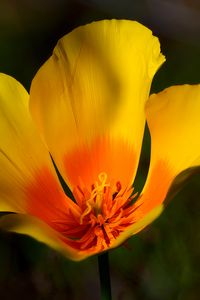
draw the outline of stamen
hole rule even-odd
[[[87,207],[83,213],[82,214],[80,218],[80,224],[83,224],[83,218],[88,214],[89,214],[92,209],[92,206],[89,202],[88,200],[86,203]]]
[[[117,181],[116,185],[117,189],[117,191],[118,193],[121,189],[121,185],[120,181]]]

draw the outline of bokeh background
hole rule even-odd
[[[167,56],[167,61],[159,71],[153,82],[152,91],[159,91],[170,85],[188,83],[200,83],[200,0],[91,0],[0,0],[0,71],[15,77],[28,89],[35,72],[50,55],[58,39],[75,27],[96,20],[108,18],[123,18],[137,20],[152,29],[155,35],[159,37],[163,53]],[[160,218],[142,232],[130,239],[126,247],[121,247],[110,252],[110,263],[112,283],[113,300],[200,300],[200,176],[196,174],[168,206]],[[79,263],[68,261],[59,254],[30,238],[0,231],[0,296],[2,300],[9,299],[33,299],[64,300],[99,299],[100,295],[99,288],[97,258],[93,257]],[[150,149],[150,138],[147,128],[146,130],[139,169],[135,184],[135,190],[140,191],[144,183],[148,169]]]

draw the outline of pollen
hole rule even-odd
[[[97,181],[93,183],[90,189],[83,185],[78,186],[74,189],[73,194],[76,201],[73,206],[68,212],[66,220],[61,223],[62,232],[66,239],[68,244],[74,248],[81,251],[86,251],[90,253],[97,253],[105,250],[112,246],[112,244],[119,235],[129,226],[134,223],[134,215],[135,207],[132,203],[137,194],[133,194],[134,189],[131,187],[127,188],[126,186],[124,189],[119,181],[112,183],[107,181],[107,174],[103,172],[99,174]]]

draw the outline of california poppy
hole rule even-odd
[[[0,211],[15,213],[6,215],[0,219],[0,227],[10,231],[29,235],[63,253],[72,260],[79,260],[117,246],[128,238],[141,230],[159,216],[163,209],[163,203],[185,179],[200,163],[200,86],[175,86],[149,98],[150,86],[155,73],[165,59],[161,53],[158,39],[152,35],[151,31],[137,22],[125,20],[103,20],[79,27],[60,39],[51,56],[39,70],[33,80],[30,91],[30,96],[16,80],[4,74],[0,76]],[[132,188],[138,165],[146,119],[151,133],[151,159],[148,176],[142,193],[138,196]],[[54,163],[73,194],[73,199],[66,195],[57,176]]]

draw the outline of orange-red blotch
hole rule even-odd
[[[130,186],[133,182],[137,166],[137,160],[135,151],[133,145],[129,145],[127,141],[105,138],[99,138],[92,142],[90,146],[82,143],[79,146],[69,153],[66,154],[64,158],[64,163],[66,175],[69,182],[72,187],[79,185],[81,179],[86,187],[91,187],[93,183],[97,180],[98,176],[101,172],[105,172],[108,176],[108,182],[115,182],[120,181],[123,187]]]
[[[70,209],[74,211],[74,214],[78,214],[79,212],[77,207],[70,198],[67,197],[64,193],[57,178],[52,173],[48,168],[44,167],[35,174],[35,178],[33,182],[26,187],[27,205],[27,212],[30,214],[35,216],[44,221],[50,225],[55,229],[61,232],[63,229],[61,225],[63,219],[66,221],[69,210]]]

